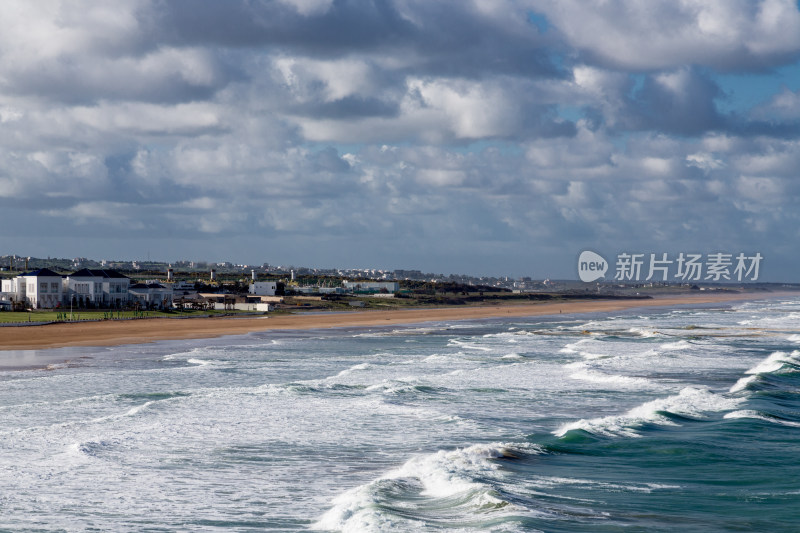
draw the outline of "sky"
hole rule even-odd
[[[2,1],[0,13],[0,254],[107,259],[195,260],[318,267],[408,269],[439,273],[577,278],[577,255],[590,249],[613,261],[620,253],[761,253],[761,281],[800,281],[800,9],[796,0],[204,0]]]

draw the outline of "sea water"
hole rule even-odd
[[[778,298],[738,304],[519,319],[427,323],[415,326],[263,333],[217,339],[40,352],[42,359],[63,361],[43,369],[2,371],[0,381],[0,530],[21,531],[561,531],[800,531],[800,298]]]

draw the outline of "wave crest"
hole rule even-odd
[[[313,525],[311,529],[336,530],[346,532],[403,529],[414,528],[415,522],[408,515],[408,501],[418,503],[422,500],[436,500],[450,507],[457,507],[481,514],[510,511],[515,506],[504,499],[491,483],[501,477],[496,460],[513,458],[522,453],[543,453],[541,448],[536,445],[491,443],[475,445],[450,451],[441,450],[433,454],[414,457],[401,466],[366,484],[347,491],[335,499],[331,508]],[[388,501],[404,500],[402,516],[393,513]]]
[[[640,437],[636,430],[647,424],[668,425],[677,425],[665,415],[668,414],[698,419],[705,418],[707,413],[733,409],[741,403],[741,399],[723,397],[707,390],[690,387],[685,387],[679,394],[650,401],[633,408],[623,415],[615,415],[591,419],[583,419],[563,425],[553,433],[559,437],[563,437],[570,431],[581,430],[595,435],[611,437],[623,436],[628,437]]]

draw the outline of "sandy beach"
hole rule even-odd
[[[770,298],[779,293],[753,293],[685,295],[652,299],[577,301],[515,305],[462,307],[426,309],[316,313],[245,318],[147,319],[142,320],[65,323],[37,326],[0,328],[0,350],[25,350],[80,346],[108,346],[145,343],[156,341],[215,337],[270,330],[381,326],[447,320],[465,320],[485,318],[539,316],[543,315],[616,311],[630,308],[700,304]]]

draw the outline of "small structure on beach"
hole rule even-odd
[[[252,282],[249,286],[248,294],[256,296],[275,296],[277,289],[277,282],[273,281],[268,281],[266,282]]]

